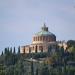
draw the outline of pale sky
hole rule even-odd
[[[20,45],[23,46],[21,45],[31,44],[32,42],[32,37],[36,32],[40,31],[41,25],[42,27],[44,23],[44,21],[49,28],[49,31],[55,34],[57,38],[57,40],[67,40],[71,39],[75,40],[75,0],[0,0],[0,52],[6,47],[12,47],[16,46],[16,47]]]

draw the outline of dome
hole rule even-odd
[[[42,30],[34,35],[35,36],[56,36],[54,34],[48,31],[48,27],[46,27],[45,23],[44,26],[40,29]]]
[[[48,31],[43,31],[43,30],[35,34],[35,36],[56,36],[54,34]]]
[[[56,41],[56,36],[52,33],[48,31],[48,27],[46,27],[45,23],[43,27],[42,27],[40,32],[36,33],[33,37],[33,44],[36,43],[36,44],[39,43],[49,42],[53,42]]]

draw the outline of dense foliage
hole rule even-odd
[[[0,75],[75,75],[75,46],[71,44],[70,46],[70,42],[68,42],[69,44],[68,49],[65,51],[63,47],[59,48],[61,47],[56,47],[56,48],[55,52],[52,53],[51,51],[51,47],[48,48],[48,52],[46,53],[41,53],[43,52],[39,53],[35,53],[25,54],[20,54],[20,47],[18,48],[18,52],[16,53],[15,49],[16,51],[15,46],[13,51],[12,48],[5,48],[4,52],[2,52],[2,54],[0,56]],[[37,61],[28,60],[26,59],[36,59]],[[43,58],[48,58],[44,60],[43,59]],[[39,62],[39,60],[42,61],[44,62]]]

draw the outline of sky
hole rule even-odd
[[[40,31],[40,29],[43,25],[45,22],[47,27],[48,26],[49,27],[49,31],[55,34],[57,38],[57,40],[66,40],[66,41],[71,39],[74,40],[75,40],[75,0],[0,0],[0,52],[6,47],[14,47],[15,45],[16,49],[19,45],[20,46],[28,44],[31,44],[32,42],[32,38],[35,33],[39,31]]]

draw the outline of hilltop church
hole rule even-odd
[[[56,40],[56,36],[48,30],[48,27],[46,27],[45,23],[43,27],[41,27],[41,31],[37,32],[39,33],[34,34],[32,40],[32,44],[24,46],[21,46],[21,51],[19,52],[24,53],[31,53],[44,52],[48,52],[48,47],[51,46],[54,51],[57,44]],[[61,46],[62,46],[62,44],[58,44]]]

